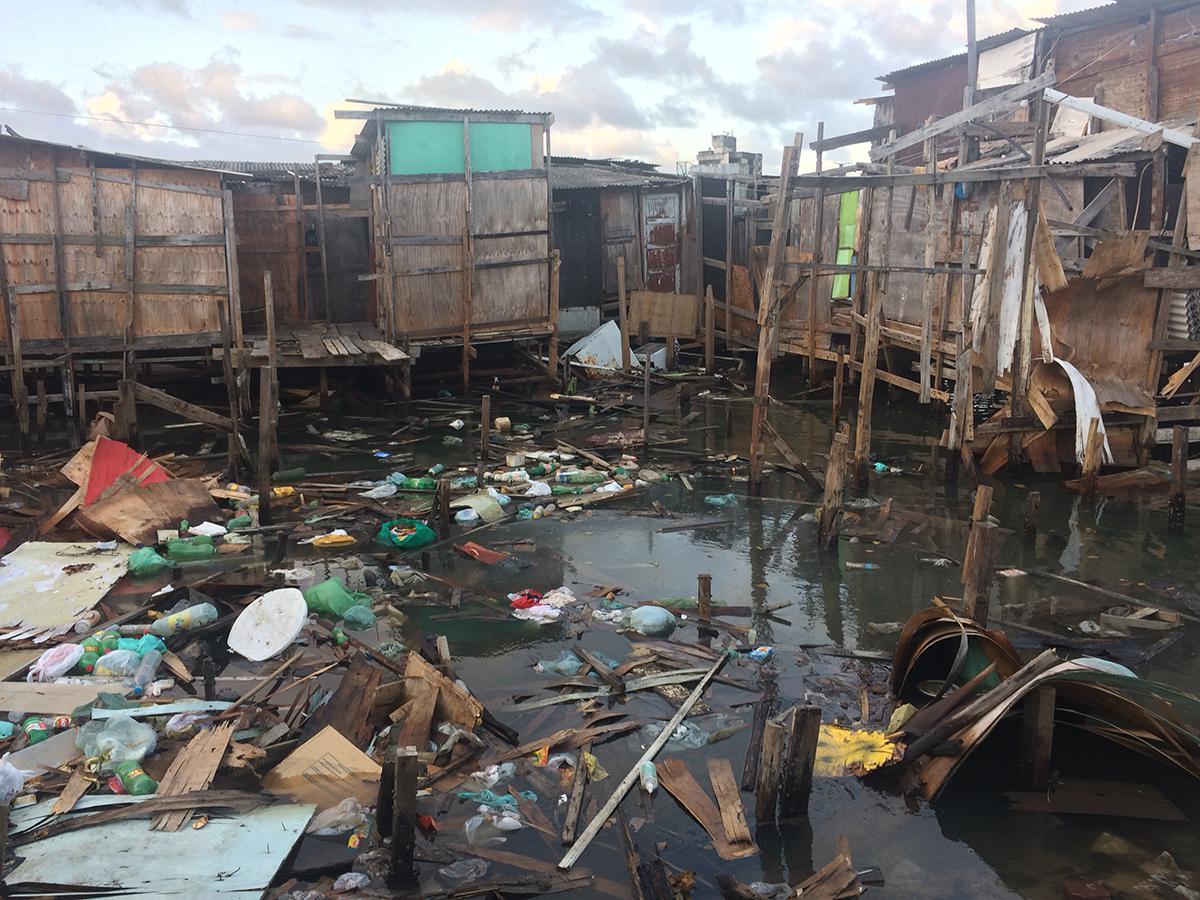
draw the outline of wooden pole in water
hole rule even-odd
[[[711,574],[698,574],[697,596],[698,614],[700,618],[706,620],[710,618],[712,613],[711,607],[712,595],[712,578]]]
[[[818,748],[821,711],[818,707],[808,706],[794,709],[790,722],[790,730],[784,775],[780,795],[780,814],[783,819],[807,814],[812,784],[816,753]]]
[[[631,360],[629,328],[626,294],[626,269],[624,256],[619,256],[617,260],[618,318],[621,337],[621,357],[622,371],[626,374],[631,373]]]
[[[974,620],[982,627],[987,627],[993,572],[1001,536],[999,527],[989,520],[973,524],[963,568],[963,604],[965,614]]]
[[[1032,491],[1027,496],[1025,508],[1023,536],[1026,543],[1033,544],[1036,540],[1041,499],[1040,492]]]
[[[1023,772],[1026,786],[1031,791],[1044,791],[1049,784],[1056,691],[1053,686],[1042,686],[1028,694],[1023,702],[1023,713],[1020,766]]]
[[[789,726],[778,719],[768,719],[765,723],[760,745],[756,789],[756,819],[760,824],[776,819],[781,777],[785,764],[786,742]],[[783,715],[795,715],[794,709]]]
[[[1095,496],[1097,485],[1097,476],[1101,460],[1102,437],[1099,432],[1099,418],[1094,417],[1090,420],[1082,465],[1081,479],[1083,483],[1082,492],[1085,497],[1091,498]]]
[[[839,348],[834,377],[832,409],[832,425],[835,430],[839,426],[844,389],[845,371],[845,351]]]
[[[491,412],[490,406],[491,398],[489,394],[484,394],[481,403],[481,417],[479,454],[477,468],[477,477],[481,486],[482,484],[489,457]]]
[[[451,520],[450,505],[450,479],[447,475],[438,479],[436,494],[436,502],[439,531],[439,536],[443,539],[450,537],[450,524]]]
[[[704,305],[704,319],[705,323],[704,348],[705,370],[707,374],[711,375],[715,373],[715,329],[716,325],[715,312],[715,301],[711,284],[705,288]]]
[[[818,544],[822,549],[836,548],[842,515],[846,466],[849,447],[849,425],[843,425],[833,437],[825,475],[824,490],[821,509],[819,515]]]
[[[259,526],[271,524],[271,475],[276,456],[277,428],[276,424],[277,408],[276,368],[277,364],[277,349],[275,337],[275,314],[273,300],[272,273],[266,270],[263,277],[264,285],[267,353],[267,361],[260,371],[258,473],[259,505]]]
[[[1173,532],[1183,532],[1185,523],[1186,491],[1188,448],[1188,430],[1185,426],[1175,425],[1173,430],[1170,495],[1168,505],[1168,531]]]
[[[418,767],[418,752],[416,747],[403,747],[393,749],[393,780],[392,821],[390,854],[393,875],[404,877],[414,874],[413,856],[415,841],[416,798]]]
[[[643,446],[648,449],[649,441],[650,413],[650,388],[651,354],[647,349],[643,356],[642,364],[643,368]]]

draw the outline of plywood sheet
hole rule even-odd
[[[65,543],[33,541],[24,544],[0,559],[0,627],[33,626],[54,628],[72,623],[83,613],[95,606],[127,571],[129,547],[120,545],[114,550],[98,550],[94,543],[71,542]]]
[[[648,323],[650,336],[694,337],[697,333],[700,302],[696,295],[635,291],[630,296],[630,330],[637,332],[643,322]]]

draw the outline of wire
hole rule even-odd
[[[181,131],[187,131],[293,142],[321,144],[319,140],[297,138],[206,128],[182,126],[177,125],[144,121],[123,120],[105,116],[96,116],[43,111],[12,107],[0,107],[0,111],[96,121],[108,123],[163,128]]]

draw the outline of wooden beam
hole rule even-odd
[[[725,214],[725,240],[724,301],[726,306],[725,329],[727,347],[732,342],[733,270],[734,266],[733,253],[734,205],[735,185],[734,181],[726,181]],[[747,212],[747,223],[752,219],[752,212]]]
[[[270,505],[272,485],[271,475],[277,452],[276,445],[277,402],[278,398],[277,379],[277,353],[272,276],[270,270],[263,272],[266,322],[267,364],[260,371],[258,467],[257,468],[259,496],[259,525],[271,525]]]
[[[817,384],[816,366],[816,309],[819,279],[816,270],[810,273],[808,286],[807,345],[808,355],[809,381],[812,386]],[[820,266],[823,261],[823,225],[825,192],[819,187],[814,198],[813,228],[814,242],[812,253],[813,266]],[[818,123],[815,171],[819,176],[822,168],[822,151],[819,145],[823,142],[824,130],[824,121]]]
[[[1172,438],[1171,479],[1170,494],[1168,504],[1168,531],[1178,533],[1183,532],[1185,521],[1188,456],[1188,430],[1183,426],[1177,425],[1173,427]]]
[[[470,128],[470,117],[462,115],[465,189],[464,198],[464,221],[462,233],[462,298],[463,310],[461,371],[462,369],[462,392],[464,396],[469,392],[470,378],[471,338],[473,311],[474,269],[473,243],[472,178]]]
[[[628,375],[631,371],[631,354],[629,342],[629,329],[627,300],[625,287],[626,275],[625,258],[623,254],[616,259],[617,268],[618,304],[618,315],[621,338],[621,359],[622,371]]]
[[[133,387],[135,400],[151,405],[193,421],[208,425],[223,432],[232,433],[234,429],[233,421],[229,418],[197,405],[172,396],[149,386],[134,382]]]
[[[823,137],[823,133],[818,130],[818,140],[810,143],[810,149],[819,152],[837,149],[862,143],[867,143],[886,138],[894,126],[888,124],[827,138]]]
[[[791,718],[784,778],[780,796],[780,814],[784,819],[807,814],[811,790],[822,715],[819,706],[796,707]]]
[[[1159,124],[1106,107],[1084,98],[1075,97],[1048,87],[1043,92],[1043,98],[1051,103],[1078,111],[1112,124],[1150,135],[1161,133],[1164,141],[1188,150],[1198,139],[1182,131],[1166,128]]]
[[[949,115],[932,124],[924,126],[871,150],[870,158],[876,162],[893,156],[903,149],[921,144],[926,140],[947,132],[959,126],[1015,105],[1030,96],[1048,88],[1057,81],[1053,72],[1047,72],[1032,80],[1002,91],[961,111]]]
[[[1173,290],[1195,290],[1200,289],[1200,266],[1193,267],[1151,268],[1144,271],[1144,285],[1149,288],[1155,288]]]

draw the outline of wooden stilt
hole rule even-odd
[[[846,464],[849,447],[849,425],[843,425],[834,436],[831,447],[825,475],[822,504],[819,514],[818,545],[824,549],[836,549],[842,514]]]
[[[36,394],[37,398],[36,409],[36,424],[39,442],[44,442],[46,435],[48,405],[47,394],[44,379],[38,378],[36,385]]]
[[[551,252],[552,259],[550,271],[550,324],[551,332],[548,344],[548,368],[557,380],[559,364],[559,316],[561,253],[556,249]]]
[[[712,603],[712,578],[711,574],[698,574],[697,599],[698,614],[701,619],[706,620],[710,619],[712,614],[711,601]]]
[[[415,846],[416,818],[416,799],[418,768],[418,752],[416,747],[398,747],[393,750],[393,782],[390,855],[393,876],[410,877],[415,873],[413,857]]]
[[[271,510],[272,472],[277,456],[277,414],[278,392],[276,383],[277,375],[277,353],[272,278],[270,270],[264,273],[264,286],[267,352],[267,361],[260,371],[258,464],[257,468],[259,497],[259,526],[271,525]]]
[[[1045,790],[1049,785],[1056,692],[1054,686],[1042,686],[1028,694],[1023,701],[1021,751],[1020,765],[1027,789],[1035,791]]]
[[[733,423],[733,405],[727,402],[724,405],[724,430],[727,439],[732,437],[734,432]]]
[[[478,482],[482,485],[485,472],[489,464],[490,438],[491,410],[491,397],[488,393],[483,395],[481,402],[480,447],[477,468]]]
[[[1025,507],[1023,535],[1026,544],[1033,544],[1036,540],[1041,499],[1040,492],[1032,491],[1027,495]]]
[[[319,405],[321,410],[327,410],[329,402],[328,369],[324,366],[319,366],[318,371]]]
[[[845,375],[845,351],[839,348],[834,377],[832,409],[832,425],[836,430],[840,424],[841,408],[843,399]]]
[[[1096,481],[1102,457],[1103,438],[1099,431],[1099,419],[1094,417],[1089,423],[1081,474],[1083,496],[1090,498],[1095,496],[1096,489]]]
[[[1001,535],[999,527],[990,520],[973,524],[962,572],[963,593],[963,605],[965,614],[982,626],[987,627],[993,573],[1000,542]]]
[[[776,692],[776,681],[772,678],[765,678],[763,684],[763,689],[759,700],[754,703],[754,713],[752,719],[750,738],[744,762],[740,783],[741,790],[746,791],[756,790],[760,761],[761,746],[766,724],[769,719]]]
[[[1176,425],[1173,429],[1170,494],[1168,504],[1168,530],[1172,532],[1183,532],[1185,523],[1188,447],[1188,429],[1184,426]]]
[[[773,226],[757,319],[759,334],[749,454],[750,465],[749,482],[751,492],[756,493],[760,490],[764,463],[764,426],[768,411],[771,368],[778,341],[778,324],[777,285],[787,239],[787,216],[791,179],[797,167],[803,136],[797,132],[792,143],[784,151],[778,190],[773,209]]]
[[[760,744],[756,789],[756,818],[759,824],[774,821],[777,816],[781,777],[784,772],[787,737],[790,726],[776,719],[769,719],[765,723]],[[794,710],[790,710],[787,715],[794,715]]]
[[[643,356],[642,364],[643,370],[643,443],[644,447],[649,447],[650,425],[650,381],[651,364],[650,355],[647,351]]]
[[[809,380],[813,386],[817,383],[816,327],[818,294],[818,286],[821,280],[818,272],[815,268],[809,275],[808,288],[808,306],[806,347],[808,356]],[[818,267],[823,261],[823,227],[825,192],[823,187],[819,187],[814,195],[813,226],[814,243],[812,253],[813,264]],[[815,171],[818,176],[822,170],[824,121],[818,123],[815,157]]]
[[[27,389],[25,382],[20,332],[19,312],[15,298],[10,292],[8,282],[2,242],[0,242],[0,307],[2,307],[7,339],[6,355],[11,365],[10,375],[11,393],[20,434],[23,443],[28,441],[30,427]]]
[[[240,469],[240,460],[243,450],[240,422],[241,410],[232,360],[230,312],[231,304],[222,301],[218,305],[218,315],[222,338],[222,379],[225,385],[230,420],[233,426],[227,438],[228,473],[231,479],[236,482],[241,480]]]
[[[818,707],[809,706],[793,709],[789,724],[789,735],[784,777],[780,792],[780,814],[783,819],[807,814],[812,785],[814,764],[818,747],[821,711]]]
[[[84,382],[77,383],[76,421],[77,431],[81,439],[86,434],[87,424],[86,389]]]
[[[449,477],[445,476],[438,479],[435,499],[436,503],[439,536],[444,540],[451,536],[451,513],[450,509],[451,489],[451,481]]]
[[[704,363],[706,373],[710,375],[715,374],[715,301],[711,284],[705,288],[704,307]]]
[[[725,314],[725,344],[727,348],[732,346],[732,323],[733,311],[732,296],[733,292],[732,285],[734,260],[733,255],[735,204],[735,182],[731,179],[726,179],[725,188],[725,244],[724,301],[726,305]],[[747,227],[748,233],[751,228]]]
[[[624,255],[617,258],[618,315],[621,338],[621,358],[622,370],[626,375],[631,372],[631,359],[627,301],[625,279],[626,281],[626,269]]]

